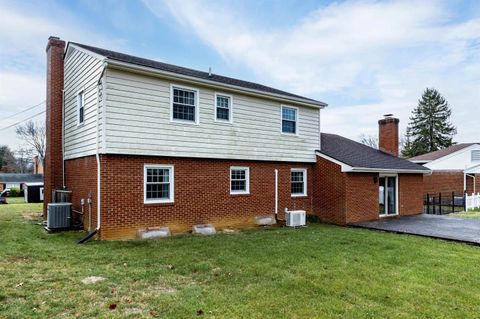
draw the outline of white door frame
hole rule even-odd
[[[396,201],[395,206],[396,211],[395,214],[388,214],[388,196],[386,196],[387,192],[387,183],[385,183],[385,188],[384,192],[385,196],[385,213],[383,214],[379,214],[380,218],[384,217],[395,216],[399,215],[399,195],[398,197],[399,191],[399,187],[398,189],[399,181],[398,174],[379,174],[379,178],[384,177],[395,177],[395,197]]]

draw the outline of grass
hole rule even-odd
[[[230,234],[220,234],[208,237],[180,236],[164,240],[144,241],[104,242],[93,241],[78,246],[74,242],[85,234],[77,232],[48,234],[37,224],[39,220],[30,213],[41,211],[41,204],[0,204],[0,317],[11,318],[157,318],[401,318],[478,318],[480,311],[480,247],[418,237],[318,224],[300,229],[275,228],[247,230]],[[82,284],[82,279],[90,276],[102,276],[105,280],[92,284]]]
[[[465,212],[465,211],[459,213],[449,214],[449,216],[456,217],[460,217],[473,218],[480,219],[480,208],[475,208],[477,209],[470,210]]]

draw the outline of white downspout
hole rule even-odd
[[[65,90],[62,90],[62,187],[65,191],[66,188],[65,177]]]
[[[275,169],[275,216],[279,215],[278,214],[278,169]]]
[[[96,151],[97,173],[97,225],[96,230],[99,231],[101,226],[101,168],[99,152],[99,124],[100,102],[100,98],[103,109],[102,110],[102,116],[105,117],[105,95],[104,93],[105,87],[103,87],[105,85],[105,81],[103,81],[105,70],[108,63],[104,62],[103,69],[99,79],[97,83],[97,105],[96,128]],[[100,84],[102,87],[102,91],[100,93]],[[102,137],[105,139],[105,136]]]

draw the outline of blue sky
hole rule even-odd
[[[28,112],[9,118],[13,114],[45,100],[45,46],[48,36],[56,35],[65,40],[79,42],[202,70],[212,67],[213,72],[265,84],[327,102],[329,106],[322,114],[322,130],[337,133],[355,139],[361,134],[376,135],[377,121],[383,114],[393,113],[401,119],[401,130],[405,129],[411,111],[425,87],[435,87],[447,98],[453,110],[452,121],[458,127],[457,142],[480,141],[480,1],[321,1],[208,1],[204,0],[160,1],[100,1],[94,0],[72,1],[0,1],[0,130],[4,142],[15,149],[20,145],[14,135],[14,128],[2,129],[42,110],[44,104]],[[41,114],[35,120],[44,120]]]

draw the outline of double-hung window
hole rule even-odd
[[[77,95],[77,126],[79,126],[83,124],[84,122],[84,112],[85,96],[84,91],[80,91]]]
[[[298,109],[293,107],[282,106],[281,109],[281,115],[282,123],[281,132],[285,134],[289,134],[296,135],[297,133],[297,125],[298,113]]]
[[[291,195],[294,196],[306,196],[307,194],[307,170],[305,169],[291,169]]]
[[[230,170],[230,193],[233,194],[249,194],[249,168],[247,167],[231,167]]]
[[[218,121],[228,122],[232,122],[232,97],[228,95],[220,94],[215,93],[215,120]]]
[[[144,165],[144,203],[170,203],[174,201],[174,169],[172,165]]]
[[[172,120],[175,121],[198,123],[198,91],[193,89],[189,89],[180,87],[172,86],[172,102],[171,106]]]

